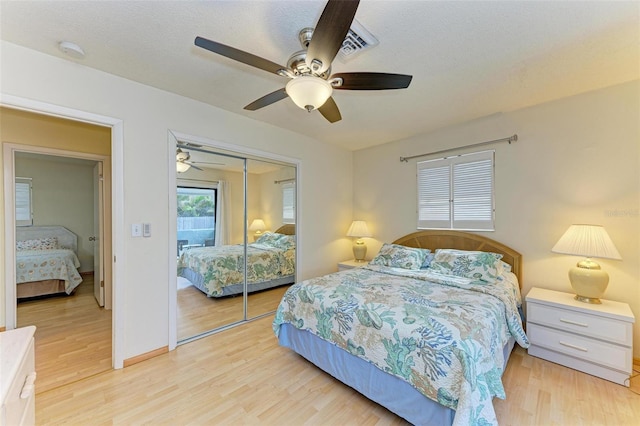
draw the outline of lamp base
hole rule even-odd
[[[602,304],[601,300],[598,298],[587,297],[581,296],[576,294],[574,298],[575,300],[586,303],[595,304]]]
[[[356,240],[353,246],[354,259],[358,262],[364,262],[365,257],[367,249],[367,248],[363,240]]]
[[[601,270],[599,265],[593,261],[588,259],[580,262],[569,270],[569,277],[572,287],[576,293],[575,299],[584,303],[601,304],[600,298],[604,293],[608,285],[609,277],[605,271]]]

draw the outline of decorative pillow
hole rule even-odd
[[[435,254],[429,252],[426,257],[420,269],[428,269],[435,256]]]
[[[16,243],[16,251],[33,250],[49,250],[58,248],[58,242],[56,237],[49,237],[47,238],[18,241]]]
[[[370,263],[376,265],[409,269],[420,269],[431,250],[417,248],[413,248],[400,245],[384,243],[379,252]]]
[[[276,241],[277,247],[286,250],[293,248],[295,248],[296,244],[295,243],[295,235],[286,235],[282,234]]]
[[[278,241],[282,234],[280,234],[269,232],[265,232],[254,242],[274,247],[278,247]]]
[[[492,282],[500,275],[498,269],[498,264],[503,255],[489,252],[456,250],[452,249],[436,249],[435,256],[430,266],[431,270],[444,274],[469,278],[477,281]]]

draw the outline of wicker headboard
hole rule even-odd
[[[285,224],[276,230],[275,233],[285,234],[286,235],[295,235],[296,231],[295,228],[295,224]]]
[[[63,248],[70,249],[77,253],[77,235],[66,228],[61,226],[31,226],[27,227],[16,227],[16,241],[21,241],[52,237],[56,237],[58,241],[58,247]]]
[[[425,230],[412,233],[402,237],[393,242],[395,244],[426,249],[430,249],[432,252],[439,248],[446,248],[464,250],[473,250],[497,253],[503,255],[502,260],[512,266],[512,271],[518,279],[520,287],[522,287],[522,255],[518,252],[503,244],[483,236],[459,231],[445,230]]]

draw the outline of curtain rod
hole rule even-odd
[[[289,178],[291,179],[276,180],[275,179],[274,184],[278,184],[282,183],[291,182],[297,180],[294,178]]]
[[[408,162],[408,160],[420,157],[448,152],[461,149],[480,146],[490,144],[501,142],[507,142],[510,144],[518,140],[517,134],[512,135],[512,136],[504,138],[488,141],[458,147],[441,150],[428,153],[422,154],[406,157],[400,157],[400,162]]]

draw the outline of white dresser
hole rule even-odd
[[[602,304],[589,304],[575,300],[573,294],[537,288],[532,288],[526,297],[527,335],[531,343],[527,353],[622,385],[629,385],[628,380],[632,372],[633,324],[635,320],[633,313],[627,304],[613,301],[602,300]]]
[[[26,426],[35,424],[35,380],[34,335],[36,329],[34,325],[0,333],[0,392],[2,403],[0,414],[0,426]]]

